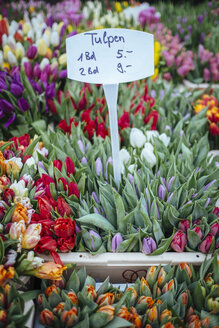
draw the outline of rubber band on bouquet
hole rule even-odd
[[[141,278],[141,277],[146,275],[147,271],[143,269],[135,270],[128,269],[124,271],[123,270],[122,276],[125,281],[129,283],[131,283],[135,282],[137,278]]]

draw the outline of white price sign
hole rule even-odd
[[[145,78],[154,74],[154,39],[152,34],[139,31],[124,29],[108,28],[110,29],[104,29],[89,31],[67,38],[66,42],[67,58],[67,75],[70,79],[88,83],[103,84],[105,95],[109,110],[110,126],[113,161],[114,177],[118,185],[121,179],[119,160],[119,142],[118,131],[117,108],[118,84],[137,80]]]
[[[128,82],[145,78],[154,74],[154,44],[153,35],[151,34],[139,31],[124,29],[113,29],[102,29],[85,32],[66,39],[67,53],[67,64],[68,78],[83,82],[102,84],[108,84]]]

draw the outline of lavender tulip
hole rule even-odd
[[[100,214],[100,213],[96,207],[94,205],[94,213],[99,214]]]
[[[95,192],[92,192],[92,196],[95,202],[98,203],[99,203],[99,200]]]
[[[117,250],[117,249],[122,242],[123,240],[122,235],[120,233],[116,233],[112,239],[112,243],[111,248],[112,246],[112,252],[116,252]]]
[[[30,60],[34,59],[35,55],[36,57],[37,51],[37,47],[33,45],[31,45],[28,49],[26,53],[26,55]]]
[[[168,192],[169,192],[173,182],[175,180],[175,176],[172,176],[168,183],[167,188]]]
[[[168,204],[171,200],[173,196],[173,191],[168,198],[167,200]]]
[[[77,142],[80,149],[83,154],[85,153],[83,142],[79,139]]]
[[[10,112],[14,111],[14,107],[11,103],[4,99],[0,99],[0,110],[1,110],[5,113],[12,113]]]
[[[80,227],[76,224],[76,233],[79,233],[81,231]]]
[[[98,157],[95,162],[96,172],[98,176],[103,175],[103,167],[102,162],[100,158],[101,157]]]
[[[156,243],[152,237],[146,237],[148,238],[144,238],[142,244],[142,253],[146,254],[150,254],[157,249],[157,247]]]
[[[82,165],[83,164],[87,164],[88,163],[86,157],[83,157],[81,160]]]
[[[203,191],[206,191],[212,184],[216,182],[216,179],[213,180],[205,186],[204,185]]]
[[[208,198],[206,202],[204,207],[207,208],[210,202],[210,198]]]
[[[20,83],[18,83],[12,82],[10,86],[10,90],[13,95],[17,97],[21,95],[22,94],[24,90],[24,86]]]
[[[48,173],[42,161],[39,161],[38,163],[38,167],[39,167],[45,171],[47,173]]]
[[[203,15],[199,15],[197,19],[198,19],[198,23],[201,24],[203,20],[204,16],[203,18]]]
[[[91,242],[91,249],[92,251],[96,251],[101,245],[102,241],[101,242],[101,238],[99,234],[92,230],[91,231],[90,229],[88,233],[90,234]]]
[[[162,185],[160,185],[158,189],[158,197],[163,200],[165,199],[166,188]]]
[[[61,79],[65,79],[67,76],[67,70],[61,70],[59,73],[59,78]]]
[[[54,98],[56,90],[55,89],[55,83],[50,83],[52,84],[49,84],[46,88],[45,94],[46,98],[52,99],[53,98]]]
[[[0,91],[5,90],[7,90],[7,85],[5,81],[3,80],[5,79],[0,78]]]
[[[21,111],[24,112],[28,110],[29,110],[30,106],[27,100],[26,100],[22,97],[23,98],[19,98],[18,101],[18,105]]]

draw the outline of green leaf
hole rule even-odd
[[[75,220],[83,225],[84,224],[90,224],[95,226],[105,231],[111,231],[115,232],[116,231],[112,224],[104,217],[98,214],[94,213],[93,214],[89,214],[82,217],[78,219]]]
[[[200,244],[201,240],[195,231],[188,229],[187,232],[187,236],[189,247],[190,247],[195,250],[198,245]]]
[[[114,202],[115,202],[117,218],[117,226],[118,230],[122,233],[126,233],[127,227],[126,223],[124,222],[125,214],[125,210],[122,197],[113,189]]]
[[[107,292],[109,288],[109,277],[107,277],[103,283],[101,285],[98,290],[97,294],[98,296]]]
[[[107,313],[101,312],[97,312],[93,314],[90,317],[90,327],[93,328],[101,328],[105,326],[109,320],[109,314]]]
[[[76,270],[74,270],[71,275],[66,285],[66,289],[68,290],[72,289],[76,294],[79,291],[80,287],[80,280],[77,274]]]
[[[160,225],[158,221],[158,220],[153,217],[152,219],[153,225],[153,234],[156,240],[157,244],[158,244],[160,240],[164,238],[164,234],[163,233]]]
[[[192,294],[193,298],[193,301],[198,311],[201,311],[203,308],[205,299],[202,292],[201,287],[201,283],[199,282],[201,281],[197,282]]]
[[[39,294],[40,294],[41,290],[33,290],[25,292],[20,295],[26,303],[28,301],[31,300],[35,299]]]
[[[81,321],[75,325],[74,324],[74,328],[86,328],[84,327],[88,328],[90,327],[89,322],[89,317],[88,313],[86,313],[85,318]]]
[[[149,255],[158,255],[162,254],[167,251],[172,241],[174,234],[174,230],[173,233],[168,239],[163,240],[156,250],[152,253]]]
[[[39,137],[38,137],[31,142],[25,151],[23,155],[24,157],[26,154],[30,156],[33,153],[34,149],[39,141],[40,141],[41,137],[40,135]]]
[[[1,220],[1,224],[5,225],[5,224],[9,223],[14,212],[16,208],[16,204],[11,207],[9,209],[5,215],[2,221]]]
[[[133,327],[133,324],[122,318],[118,317],[114,317],[114,319],[109,323],[105,326],[103,327],[106,328],[112,328]]]
[[[5,253],[5,250],[4,243],[1,237],[0,238],[0,264],[4,263],[3,262],[4,257]]]

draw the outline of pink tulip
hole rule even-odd
[[[212,243],[213,239],[213,236],[210,232],[202,242],[200,245],[200,251],[203,253],[208,253]]]
[[[187,243],[187,241],[186,234],[180,230],[176,232],[173,238],[171,245],[172,249],[176,251],[177,252],[183,252],[184,249]]]

